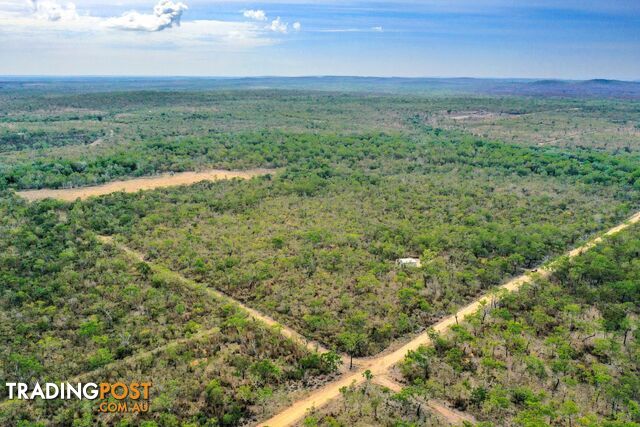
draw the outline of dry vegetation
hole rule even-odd
[[[0,377],[21,380],[65,379],[82,374],[98,380],[150,377],[155,385],[152,413],[126,420],[97,414],[91,405],[2,405],[0,423],[30,425],[235,425],[262,420],[329,377],[337,368],[338,357],[315,354],[243,315],[238,309],[195,290],[178,289],[168,276],[95,240],[98,233],[114,236],[153,261],[244,302],[333,349],[357,356],[375,354],[399,337],[425,329],[455,309],[513,276],[577,245],[637,209],[640,186],[640,124],[637,100],[620,100],[441,95],[437,96],[352,94],[302,91],[154,91],[69,93],[55,91],[0,92],[0,353]],[[584,425],[636,426],[638,402],[636,317],[637,241],[617,240],[595,252],[604,259],[581,257],[549,281],[524,290],[487,315],[455,328],[453,338],[439,338],[436,347],[411,354],[397,372],[408,387],[399,393],[386,391],[367,380],[363,388],[345,387],[342,401],[308,417],[305,425],[432,425],[439,421],[422,406],[418,413],[414,398],[439,398],[493,425]],[[278,173],[242,180],[208,182],[129,194],[121,192],[76,201],[77,188],[66,203],[46,199],[27,203],[14,192],[38,188],[50,196],[69,188],[136,180],[166,172],[172,182],[183,172],[212,169],[279,168]],[[399,268],[394,260],[409,256],[422,258],[421,268]]]
[[[238,310],[235,306],[213,299],[203,291],[185,288],[170,275],[143,262],[132,263],[130,258],[113,247],[101,245],[92,233],[71,220],[64,206],[53,202],[31,205],[5,193],[0,206],[0,271],[2,275],[0,377],[26,382],[47,379],[59,382],[81,377],[85,381],[129,380],[150,381],[154,384],[153,412],[139,417],[164,425],[195,420],[204,423],[237,424],[265,416],[288,399],[289,392],[312,386],[337,368],[336,359],[312,353]],[[13,425],[19,420],[61,425],[93,425],[97,422],[111,423],[96,413],[95,402],[63,405],[58,401],[28,405],[0,403],[0,424]],[[7,398],[3,387],[1,397]]]
[[[453,406],[473,414],[486,425],[525,425],[635,426],[640,419],[638,400],[640,393],[638,306],[638,255],[640,248],[640,229],[636,226],[626,232],[611,238],[590,251],[560,265],[550,280],[540,280],[505,298],[496,307],[488,307],[458,326],[453,327],[451,337],[438,337],[432,349],[423,348],[409,354],[400,367],[401,373],[416,394],[425,398],[437,397],[449,400]]]
[[[606,150],[613,152],[624,151],[628,152],[637,151],[640,144],[640,123],[636,107],[621,111],[614,108],[612,117],[603,116],[605,105],[591,108],[584,106],[546,111],[537,111],[522,113],[510,113],[486,111],[460,111],[442,112],[429,118],[431,124],[448,129],[456,129],[472,133],[479,137],[513,143],[529,145],[567,147],[569,148]]]

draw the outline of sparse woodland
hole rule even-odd
[[[577,258],[564,262],[550,280],[540,280],[518,292],[504,297],[496,307],[488,306],[471,318],[454,327],[449,337],[435,337],[436,346],[409,354],[398,370],[417,395],[446,399],[455,407],[473,413],[484,425],[633,426],[640,422],[640,408],[638,402],[640,392],[638,308],[640,304],[639,279],[640,228],[636,226]]]
[[[27,204],[14,196],[5,194],[0,205],[0,278],[2,282],[1,313],[0,377],[25,382],[51,380],[56,382],[69,380],[79,374],[88,373],[84,381],[149,380],[153,382],[154,413],[145,417],[164,426],[194,420],[200,423],[232,425],[265,416],[286,398],[286,392],[320,382],[338,368],[334,357],[309,352],[249,318],[232,306],[212,300],[207,295],[186,289],[161,271],[155,271],[145,263],[135,263],[112,247],[99,244],[94,234],[80,226],[60,203]],[[19,420],[41,422],[47,420],[57,425],[93,426],[96,419],[94,403],[61,407],[57,401],[46,405],[39,403],[1,407],[0,425],[14,425]],[[104,424],[117,421],[103,416]],[[2,398],[8,397],[3,387]]]
[[[299,423],[299,427],[359,427],[382,426],[407,427],[427,426],[434,427],[443,427],[448,425],[446,421],[433,414],[425,406],[418,403],[412,390],[406,389],[399,393],[395,393],[386,388],[374,384],[371,380],[367,380],[362,386],[351,386],[343,388],[339,399],[331,403],[327,407],[313,411]]]
[[[548,152],[463,140],[452,142],[415,141],[399,137],[373,136],[366,138],[327,139],[324,144],[307,142],[298,144],[306,154],[279,174],[246,182],[204,183],[185,188],[168,189],[142,195],[119,194],[74,205],[72,215],[101,233],[114,234],[158,262],[254,305],[308,336],[357,356],[378,353],[397,337],[421,329],[477,295],[526,268],[530,268],[601,229],[628,216],[636,195],[634,169],[600,154],[579,159]],[[426,267],[420,270],[397,268],[395,260],[404,256],[420,256]],[[619,170],[601,176],[617,176],[617,181],[595,182],[606,161]],[[513,171],[519,163],[527,168],[522,174]],[[330,150],[331,143],[340,149]]]
[[[236,308],[176,283],[166,269],[228,294],[337,351],[356,356],[374,355],[407,334],[428,329],[435,321],[515,275],[555,257],[639,210],[640,148],[634,129],[640,122],[636,100],[542,98],[510,96],[438,96],[290,91],[150,91],[66,93],[53,88],[49,92],[0,90],[0,379],[62,381],[80,374],[95,380],[151,378],[154,384],[152,412],[137,417],[96,414],[92,405],[43,403],[0,406],[0,425],[230,426],[255,423],[333,376],[339,365],[334,352],[320,357],[246,317]],[[363,387],[344,388],[341,401],[308,416],[305,425],[436,425],[439,421],[426,411],[417,412],[413,397],[441,399],[488,425],[634,426],[640,423],[637,332],[640,232],[636,227],[563,266],[550,280],[537,282],[455,327],[452,336],[436,337],[436,346],[410,354],[394,373],[407,387],[399,396],[367,381]],[[156,173],[211,168],[243,169],[255,167],[279,168],[275,174],[247,180],[218,181],[130,194],[118,193],[69,204],[50,200],[28,203],[15,194],[21,189],[82,186]],[[105,234],[147,256],[148,263],[137,261],[96,238]],[[420,257],[422,268],[399,267],[395,260],[404,257]]]

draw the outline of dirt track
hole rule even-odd
[[[414,350],[423,345],[431,345],[428,333],[424,332],[405,343],[393,345],[378,356],[354,360],[356,366],[354,370],[345,373],[334,381],[312,392],[270,419],[258,425],[274,427],[289,426],[298,422],[306,416],[309,410],[321,407],[340,395],[340,388],[354,384],[360,384],[365,380],[362,374],[368,369],[374,376],[374,381],[389,386],[383,382],[389,369],[401,361],[409,350]],[[327,349],[317,343],[307,340],[295,331],[280,324],[272,318],[261,313],[220,292],[186,278],[161,266],[150,264],[154,268],[172,275],[187,287],[203,290],[212,297],[230,301],[246,311],[251,317],[268,325],[278,328],[281,334],[296,341],[312,350],[326,353]],[[548,277],[553,270],[553,263],[548,266],[516,277],[487,295],[481,297],[450,316],[433,325],[432,329],[440,333],[447,333],[450,327],[468,315],[474,313],[495,298],[499,298],[499,292],[513,292],[536,276]],[[100,240],[107,244],[113,244],[137,260],[144,260],[143,255],[105,236],[99,236]],[[574,257],[579,255],[602,241],[602,237],[597,237],[566,253],[566,257]],[[640,211],[625,222],[608,230],[603,236],[613,235],[640,221]],[[460,414],[449,413],[444,406],[430,401],[429,407],[449,421]],[[21,402],[14,400],[1,402],[0,407]],[[74,380],[86,377],[91,371],[75,376]],[[163,346],[143,353],[151,354],[165,347],[168,343]],[[201,336],[205,336],[212,331],[202,331]],[[127,359],[140,357],[142,354],[136,354]],[[397,389],[397,385],[392,385],[391,389]],[[343,355],[345,363],[347,358]]]
[[[309,340],[294,330],[281,324],[269,316],[265,315],[235,299],[221,292],[196,282],[166,268],[146,261],[142,254],[116,241],[109,236],[97,236],[101,242],[112,245],[116,247],[137,261],[144,261],[151,266],[152,269],[159,270],[171,276],[188,288],[200,290],[217,300],[229,302],[238,307],[252,318],[278,330],[281,335],[294,341],[312,351],[323,353],[330,352],[327,348],[316,342]],[[343,360],[346,360],[346,356],[343,356]]]
[[[235,178],[248,179],[256,176],[274,173],[274,169],[252,169],[243,171],[211,170],[196,172],[184,172],[172,174],[164,174],[150,177],[146,177],[110,182],[101,185],[66,189],[49,189],[29,190],[18,192],[20,196],[30,201],[52,198],[68,201],[73,201],[90,197],[104,195],[120,191],[129,192],[136,192],[140,190],[148,190],[158,188],[191,184],[206,180],[215,181]]]
[[[409,350],[414,350],[423,345],[430,345],[431,341],[428,333],[424,332],[405,344],[393,349],[389,349],[379,356],[367,359],[359,359],[358,368],[344,375],[332,382],[313,392],[270,419],[260,424],[260,426],[281,427],[292,425],[304,418],[309,410],[321,407],[340,395],[340,388],[354,383],[358,384],[364,381],[363,372],[368,369],[375,376],[385,376],[388,370],[402,360]],[[461,309],[456,313],[439,321],[431,328],[442,334],[448,332],[450,326],[481,309],[483,305],[490,304],[493,298],[499,298],[494,291],[489,294],[481,297]],[[512,279],[496,290],[504,292],[513,292],[532,280],[535,276],[548,277],[553,270],[553,263],[547,267],[532,271]],[[625,222],[607,231],[604,236],[615,234],[640,221],[640,211]],[[574,257],[591,248],[601,241],[603,237],[597,237],[565,254],[569,257]]]
[[[229,302],[248,314],[249,317],[277,330],[283,336],[312,351],[326,353],[331,351],[315,341],[309,340],[294,330],[281,324],[274,319],[255,310],[221,292],[187,278],[162,266],[146,261],[142,254],[116,241],[110,236],[104,236],[98,235],[98,240],[104,244],[116,247],[136,262],[145,262],[156,272],[161,272],[170,276],[182,285],[187,288],[205,293],[210,297],[220,301]],[[82,372],[67,380],[72,383],[79,382],[89,379],[98,372],[113,369],[124,364],[143,359],[148,356],[157,354],[176,344],[185,343],[204,338],[219,333],[219,328],[215,327],[200,332],[188,338],[180,338],[169,341],[158,347],[148,350],[139,352],[125,358],[117,360],[94,370]],[[5,400],[0,402],[0,409],[13,405],[18,405],[25,402],[25,400]],[[348,363],[349,357],[343,354],[342,358],[344,367]]]

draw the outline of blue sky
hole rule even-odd
[[[207,76],[318,75],[433,76],[563,78],[579,79],[596,78],[640,79],[640,0],[578,1],[533,0],[529,1],[481,0],[367,1],[300,0],[249,2],[244,1],[162,0],[83,1],[47,0],[0,0],[0,75],[203,75]]]

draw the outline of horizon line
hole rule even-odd
[[[605,81],[631,83],[640,83],[640,78],[634,79],[624,79],[601,77],[584,78],[580,79],[576,78],[554,77],[481,77],[459,76],[390,76],[368,75],[341,75],[337,74],[315,75],[311,74],[307,75],[239,75],[235,76],[213,75],[162,75],[130,74],[79,74],[75,75],[57,74],[0,74],[0,79],[5,78],[15,79],[20,78],[65,79],[79,79],[84,78],[107,79],[127,78],[150,79],[217,79],[221,80],[244,79],[263,79],[267,78],[274,79],[335,78],[371,79],[424,80],[428,79],[435,80],[480,80],[513,81],[534,82],[538,81],[571,82]]]

